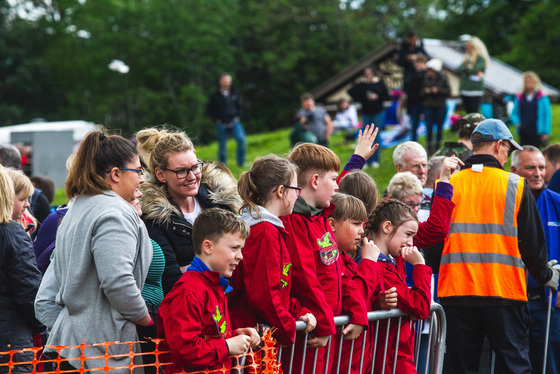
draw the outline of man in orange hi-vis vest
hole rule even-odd
[[[444,364],[444,373],[478,373],[479,363],[484,337],[487,336],[496,354],[496,370],[501,373],[531,373],[528,332],[529,326],[529,316],[527,304],[525,267],[536,281],[557,290],[560,266],[547,262],[545,238],[538,210],[530,189],[524,182],[524,178],[502,169],[513,149],[522,149],[514,140],[507,126],[501,120],[487,119],[478,125],[472,135],[473,155],[465,161],[465,165],[460,172],[452,176],[454,210],[449,234],[445,241],[441,260],[438,293],[447,318],[447,348]]]

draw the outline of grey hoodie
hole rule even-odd
[[[259,205],[257,207],[261,217],[252,209],[244,208],[241,212],[241,218],[251,227],[259,223],[264,222],[268,222],[280,228],[285,228],[282,222],[279,218],[275,216],[263,207]]]

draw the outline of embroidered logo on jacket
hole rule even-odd
[[[280,282],[281,282],[281,288],[285,288],[289,283],[289,272],[292,265],[293,264],[289,263],[283,266]]]
[[[326,265],[330,265],[334,263],[338,259],[339,255],[339,251],[337,245],[333,241],[329,232],[327,232],[319,239],[317,239],[317,243],[320,249],[320,257],[322,262]]]
[[[223,316],[219,309],[219,306],[216,306],[215,313],[213,314],[213,318],[216,323],[218,330],[221,334],[225,334],[227,330],[227,322]]]

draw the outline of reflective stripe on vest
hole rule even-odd
[[[518,249],[516,216],[520,204],[524,180],[517,175],[498,169],[485,167],[482,174],[469,170],[462,171],[460,178],[452,178],[451,182],[454,186],[454,201],[456,205],[452,221],[471,221],[469,222],[452,222],[440,264],[440,280],[437,294],[441,297],[466,296],[499,297],[516,300],[526,300],[524,266]],[[487,205],[482,204],[486,195],[489,199]],[[503,216],[500,214],[503,202]],[[507,185],[504,177],[507,172]],[[474,191],[475,187],[481,191]]]

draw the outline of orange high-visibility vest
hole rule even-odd
[[[481,172],[466,169],[452,176],[450,182],[453,186],[453,201],[456,205],[453,211],[450,230],[445,242],[440,265],[440,273],[438,287],[438,297],[466,296],[491,297],[523,301],[527,301],[526,292],[526,276],[518,245],[518,230],[517,219],[523,191],[524,178],[501,169],[484,166]]]

